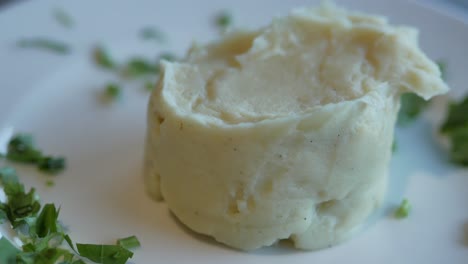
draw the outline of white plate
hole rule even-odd
[[[126,87],[123,100],[114,105],[103,105],[96,101],[96,94],[107,81],[112,80],[112,75],[98,69],[89,60],[90,47],[95,43],[103,43],[121,59],[131,55],[155,56],[159,51],[168,50],[182,54],[193,39],[205,42],[217,35],[210,20],[218,10],[227,9],[233,12],[237,25],[255,27],[267,23],[273,15],[286,14],[289,8],[313,3],[305,0],[283,1],[181,1],[115,1],[111,0],[63,1],[25,1],[0,11],[0,128],[11,126],[17,131],[33,132],[39,145],[51,154],[61,154],[67,157],[68,169],[56,178],[54,187],[45,187],[46,176],[38,174],[34,169],[20,166],[21,179],[29,186],[36,186],[44,201],[51,201],[61,206],[61,219],[70,229],[72,239],[84,243],[112,243],[118,238],[137,234],[143,247],[136,251],[132,263],[271,263],[468,263],[468,172],[446,162],[446,155],[432,140],[430,121],[422,119],[409,128],[397,131],[398,149],[392,161],[389,194],[383,212],[368,229],[350,241],[330,249],[314,252],[304,252],[281,248],[269,248],[248,253],[232,250],[188,231],[172,217],[164,203],[153,202],[145,195],[141,174],[142,154],[147,94],[138,87]],[[349,7],[388,15],[393,23],[414,25],[421,29],[420,45],[432,58],[448,60],[449,81],[455,98],[468,91],[467,59],[468,27],[462,23],[417,4],[397,1],[384,1],[361,0],[343,2]],[[49,36],[72,43],[73,53],[64,57],[41,51],[17,49],[14,44],[20,37]],[[169,34],[169,43],[164,46],[143,42],[138,37],[138,31],[145,25],[156,25]],[[75,29],[65,30],[51,18],[51,10],[61,7],[73,16],[76,23]],[[403,197],[408,197],[414,209],[408,219],[396,220],[386,214],[400,202]]]

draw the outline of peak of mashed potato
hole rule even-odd
[[[217,240],[235,248],[249,250],[272,244],[280,239],[292,239],[296,247],[304,249],[317,249],[333,245],[349,237],[379,205],[385,192],[394,126],[400,95],[406,92],[413,92],[427,99],[449,90],[441,79],[439,69],[418,47],[418,32],[414,28],[390,25],[385,18],[348,11],[331,5],[318,8],[296,9],[287,17],[274,19],[269,26],[253,32],[231,32],[217,42],[203,46],[194,46],[183,62],[162,62],[162,78],[152,96],[148,110],[148,126],[146,147],[145,179],[148,190],[154,197],[164,198],[170,209],[182,222],[195,231],[212,236]]]

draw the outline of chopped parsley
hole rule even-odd
[[[409,124],[415,120],[423,111],[428,105],[428,101],[427,101],[415,94],[411,93],[406,93],[401,96],[401,106],[400,110],[398,114],[397,124],[400,126],[405,126]]]
[[[17,46],[23,48],[33,48],[51,51],[56,53],[59,54],[66,54],[70,52],[71,51],[70,47],[66,44],[62,42],[59,41],[46,38],[36,37],[38,38],[28,38],[22,39],[17,42]]]
[[[468,99],[467,95],[461,102],[457,103],[451,103],[449,106],[448,116],[447,116],[445,121],[442,125],[440,129],[441,133],[447,136],[451,143],[451,150],[450,157],[453,162],[460,165],[468,166]]]
[[[122,91],[120,86],[114,83],[110,83],[105,86],[105,93],[106,97],[112,100],[114,100],[120,97],[122,92]]]
[[[144,60],[146,59],[136,57],[127,62],[122,72],[122,76],[129,78],[133,78],[150,75],[155,75],[159,73],[159,65],[155,63]]]
[[[223,30],[224,30],[229,27],[232,23],[232,14],[225,10],[220,12],[215,16],[215,25],[218,29]]]
[[[61,25],[66,28],[72,28],[74,24],[72,17],[62,9],[61,9],[58,8],[53,11],[53,16],[56,21]]]
[[[50,173],[56,173],[60,172],[64,170],[66,166],[66,163],[65,158],[61,157],[57,157],[47,156],[48,157],[44,157],[39,160],[38,165],[39,170]]]
[[[92,53],[95,64],[105,69],[115,69],[117,65],[105,49],[101,46],[97,46],[93,49]]]
[[[407,218],[411,210],[411,206],[408,200],[406,199],[407,198],[403,199],[400,205],[396,210],[394,214],[395,217],[400,219],[405,218]]]
[[[10,140],[8,144],[8,148],[6,156],[8,160],[12,161],[37,165],[38,169],[44,172],[53,173],[58,173],[64,170],[66,166],[65,158],[61,157],[46,156],[39,150],[37,148],[31,135],[29,134],[20,133],[13,136]]]
[[[7,198],[6,202],[0,202],[0,221],[4,222],[8,221],[13,229],[17,232],[23,246],[19,249],[5,237],[0,238],[0,263],[20,263],[43,264],[56,263],[59,261],[64,264],[84,264],[86,259],[98,263],[109,263],[124,264],[134,255],[129,249],[137,247],[141,244],[135,236],[119,239],[116,245],[76,244],[76,250],[72,240],[65,232],[58,220],[60,210],[53,204],[47,204],[41,206],[33,188],[28,192],[25,191],[24,185],[20,183],[16,174],[15,170],[9,167],[4,167],[0,169],[0,184],[3,188]],[[69,247],[68,249],[63,246],[67,244]]]
[[[145,81],[144,87],[147,91],[151,91],[154,90],[154,89],[156,85],[154,82],[148,81],[146,83]]]
[[[140,35],[142,39],[147,40],[154,40],[160,43],[163,43],[166,39],[166,37],[164,33],[158,29],[154,27],[145,27],[140,31]]]
[[[138,248],[141,246],[139,240],[135,237],[137,236],[131,236],[129,237],[128,237],[120,239],[117,240],[117,245],[121,246],[127,249],[131,249]]]

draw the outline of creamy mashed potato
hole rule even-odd
[[[389,25],[385,18],[352,12],[332,6],[324,6],[319,8],[294,10],[288,17],[274,19],[270,25],[257,31],[229,33],[217,42],[204,46],[194,46],[182,62],[162,62],[162,77],[149,103],[145,169],[145,180],[148,191],[156,198],[165,200],[171,211],[188,227],[235,248],[250,250],[270,245],[281,239],[291,239],[298,249],[318,249],[335,244],[349,237],[380,204],[385,193],[395,120],[399,105],[399,98],[402,93],[413,92],[427,99],[448,89],[440,77],[440,70],[418,47],[418,32],[413,28]]]

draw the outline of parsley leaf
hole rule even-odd
[[[404,218],[408,217],[409,214],[411,210],[411,206],[408,200],[404,198],[400,205],[396,210],[394,216],[397,218]]]
[[[65,158],[61,157],[44,156],[41,151],[38,150],[35,145],[32,136],[29,134],[17,134],[13,136],[8,145],[7,158],[12,161],[21,162],[25,163],[36,164],[39,170],[46,172],[53,173],[57,173],[63,171],[65,168]]]
[[[59,54],[66,54],[70,52],[71,50],[68,45],[62,42],[55,40],[44,38],[38,37],[36,38],[28,38],[22,39],[17,42],[17,46],[23,48],[33,48],[51,51],[56,53]]]
[[[93,58],[96,65],[100,66],[101,68],[110,69],[114,69],[116,68],[116,64],[114,61],[108,53],[104,48],[100,46],[96,46],[93,50],[92,55],[93,53]]]
[[[451,143],[451,150],[450,157],[453,162],[459,164],[463,166],[468,166],[468,100],[468,95],[459,103],[450,103],[449,108],[448,115],[445,121],[442,125],[440,129],[441,133],[445,134],[449,139]]]
[[[400,110],[398,114],[397,124],[400,126],[405,126],[409,124],[417,118],[421,114],[428,104],[428,101],[427,101],[415,94],[411,93],[406,93],[401,96],[401,106]]]
[[[57,157],[47,156],[48,157],[43,157],[39,160],[38,165],[39,170],[53,174],[56,173],[63,171],[66,167],[65,158],[61,157]]]
[[[17,134],[9,141],[8,148],[7,157],[9,160],[27,163],[35,163],[39,161],[42,155],[40,151],[37,150],[35,146],[31,134]]]
[[[122,73],[124,77],[133,78],[135,78],[141,76],[150,75],[154,75],[159,73],[159,65],[156,64],[145,60],[146,59],[138,58],[133,58],[126,64],[124,68]]]
[[[127,260],[133,256],[133,253],[127,249],[121,246],[117,245],[103,245],[85,244],[81,244],[77,243],[76,245],[79,253],[82,257],[85,257],[92,261],[96,263],[109,264],[123,264],[127,262]]]
[[[215,17],[215,24],[220,30],[224,30],[229,27],[232,23],[232,14],[225,10],[218,13]]]
[[[141,246],[139,241],[136,236],[132,236],[128,237],[120,239],[117,240],[117,245],[121,246],[127,249],[132,249],[137,248]]]

